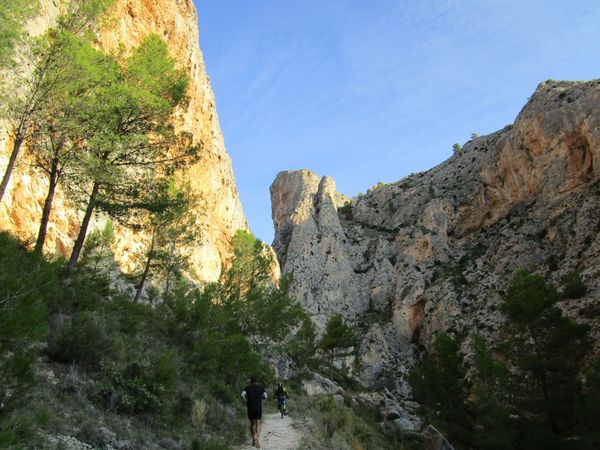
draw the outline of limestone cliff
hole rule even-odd
[[[600,283],[600,216],[596,213],[600,198],[600,81],[580,82],[547,82],[540,84],[513,124],[493,134],[468,141],[462,150],[437,167],[388,185],[379,185],[343,205],[331,179],[306,171],[280,172],[271,188],[273,216],[276,232],[274,245],[284,273],[294,271],[293,295],[310,311],[321,330],[330,314],[341,313],[360,331],[361,381],[368,386],[395,385],[396,393],[407,393],[403,376],[418,346],[429,347],[436,332],[444,329],[464,337],[474,330],[493,340],[503,318],[497,309],[505,289],[516,269],[522,268],[542,274],[559,287],[563,276],[576,270],[580,272],[589,290],[583,299],[562,301],[561,306],[578,320],[597,326]]]
[[[180,175],[188,180],[199,201],[192,211],[201,230],[200,241],[195,245],[193,257],[194,267],[200,279],[215,280],[219,275],[222,263],[229,257],[229,238],[239,229],[248,229],[238,195],[230,159],[226,151],[216,111],[214,98],[198,42],[197,15],[192,0],[117,0],[109,13],[110,18],[98,36],[98,45],[109,51],[123,45],[127,48],[138,44],[151,33],[161,35],[168,44],[169,50],[180,66],[185,68],[190,75],[189,105],[177,113],[180,129],[191,132],[195,142],[203,144],[199,163],[185,169]],[[0,207],[0,228],[11,232],[25,239],[30,239],[37,231],[46,186],[44,178],[22,163],[13,176],[7,193]],[[61,255],[68,254],[77,231],[79,213],[63,196],[59,194],[52,214],[45,251]],[[117,260],[125,270],[131,268],[136,250],[145,239],[144,234],[136,235],[119,229],[115,251]],[[28,25],[32,34],[43,32],[59,14],[59,2],[43,0],[40,16]],[[5,166],[7,159],[7,145],[9,130],[4,129],[0,138],[0,170]]]

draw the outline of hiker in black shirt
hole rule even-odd
[[[250,430],[253,440],[252,445],[257,448],[260,448],[259,437],[261,429],[262,407],[262,400],[267,399],[267,393],[263,386],[257,382],[257,378],[253,375],[251,378],[251,384],[245,387],[241,394],[247,406],[248,417],[250,421]]]

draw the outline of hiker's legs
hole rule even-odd
[[[259,435],[258,430],[258,420],[251,420],[250,423],[250,430],[253,444],[257,444]]]

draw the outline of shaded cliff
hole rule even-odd
[[[600,283],[600,218],[595,211],[600,201],[599,183],[600,131],[600,81],[580,82],[549,81],[540,84],[513,124],[497,132],[470,140],[458,153],[431,170],[409,176],[393,184],[375,186],[365,195],[356,197],[344,204],[336,193],[333,179],[319,177],[308,171],[280,172],[271,188],[273,215],[276,232],[274,245],[284,273],[294,272],[293,296],[311,313],[320,330],[331,313],[340,313],[360,330],[361,381],[372,388],[384,382],[403,394],[408,390],[403,376],[414,361],[414,351],[420,346],[429,347],[437,331],[449,331],[466,339],[473,330],[493,341],[503,320],[498,308],[506,287],[516,269],[523,268],[543,275],[560,287],[564,276],[578,270],[589,290],[582,299],[562,301],[561,306],[572,316],[597,328]]]
[[[190,76],[189,103],[186,108],[177,112],[177,128],[193,133],[194,142],[201,145],[201,161],[181,171],[180,176],[187,180],[199,200],[192,210],[201,231],[199,241],[194,245],[193,266],[201,280],[215,280],[219,275],[222,263],[229,257],[229,241],[237,229],[247,229],[247,224],[237,192],[230,158],[226,151],[220,128],[213,95],[198,42],[197,15],[192,0],[159,0],[150,2],[142,0],[117,0],[110,11],[107,23],[97,37],[97,44],[109,51],[116,50],[122,45],[128,48],[139,44],[144,38],[153,33],[162,36],[167,43],[171,54]],[[37,232],[46,186],[45,178],[22,162],[11,180],[8,193],[0,206],[0,227],[28,241]],[[49,233],[45,248],[46,252],[64,255],[68,253],[78,230],[79,214],[63,195],[58,195],[50,220]],[[135,254],[146,238],[144,233],[136,235],[126,230],[118,229],[115,250],[115,257],[123,269],[130,270],[135,263]],[[60,12],[56,1],[42,0],[41,14],[27,26],[32,34],[39,34],[52,24]],[[9,130],[4,129],[0,138],[0,168],[6,164]]]

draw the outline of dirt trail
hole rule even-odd
[[[302,437],[302,433],[296,428],[294,419],[290,416],[286,416],[282,419],[278,412],[273,414],[263,414],[262,430],[260,437],[260,448],[263,450],[296,450]],[[256,448],[251,445],[246,445],[238,448],[240,450],[253,450]],[[252,441],[248,432],[248,442]]]

